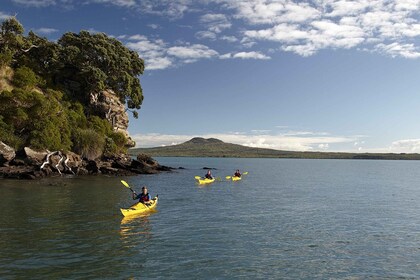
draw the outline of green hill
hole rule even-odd
[[[381,153],[348,153],[326,152],[300,152],[248,147],[236,144],[226,143],[218,139],[212,138],[206,139],[197,137],[181,144],[163,147],[145,148],[138,148],[130,149],[129,152],[132,156],[142,153],[156,157],[227,157],[250,158],[297,158],[320,159],[364,159],[387,160],[420,160],[420,154],[403,154]]]

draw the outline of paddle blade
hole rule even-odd
[[[197,180],[202,179],[200,178],[202,177],[198,176],[193,177]]]
[[[127,182],[123,180],[121,180],[121,182],[125,187],[130,188],[129,184]]]
[[[247,172],[243,172],[243,175],[247,175],[249,173]]]
[[[231,178],[231,176],[226,176],[225,178],[228,180],[232,179]]]

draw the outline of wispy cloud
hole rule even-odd
[[[185,43],[181,45],[175,45],[171,46],[161,39],[150,39],[143,35],[133,35],[129,37],[126,46],[138,52],[140,56],[145,60],[146,69],[151,70],[158,70],[176,66],[182,64],[195,62],[201,59],[208,59],[219,56],[218,52],[202,44],[191,44]]]
[[[44,27],[40,28],[34,29],[35,32],[40,34],[49,35],[53,33],[58,32],[58,30],[54,28],[51,28]]]
[[[40,8],[55,5],[82,5],[88,3],[100,5],[114,5],[144,14],[150,14],[164,17],[173,21],[180,19],[186,14],[193,14],[197,21],[191,23],[193,33],[197,39],[220,40],[230,42],[234,48],[248,48],[253,47],[259,42],[268,42],[274,44],[270,49],[282,52],[292,52],[301,56],[311,56],[324,49],[353,49],[378,53],[385,55],[415,59],[420,57],[419,41],[420,33],[420,0],[320,0],[314,1],[276,0],[244,0],[240,1],[220,0],[96,0],[77,1],[73,0],[11,0],[16,4]],[[265,53],[264,49],[256,49],[254,52]],[[231,36],[223,34],[228,29]],[[244,58],[248,58],[249,54],[244,54]],[[7,17],[3,12],[0,17]],[[148,25],[153,29],[156,25]]]
[[[400,140],[392,142],[391,147],[390,145],[389,150],[390,152],[407,153],[420,153],[420,139],[407,139],[403,140]]]
[[[265,60],[270,59],[270,57],[266,55],[259,52],[253,51],[249,52],[243,52],[233,53],[235,54],[230,53],[224,54],[219,57],[222,59],[230,59],[234,58],[245,59],[252,59]]]
[[[216,33],[220,33],[224,30],[230,28],[231,28],[232,25],[225,14],[209,14],[211,13],[203,15],[200,18],[200,22],[210,31]]]
[[[53,5],[57,4],[55,0],[11,0],[16,4],[22,5],[24,6],[35,7],[39,8]]]
[[[4,20],[9,18],[13,15],[8,14],[4,12],[0,11],[0,20]]]
[[[133,7],[137,5],[137,4],[135,0],[90,0],[91,3],[108,4],[110,4],[123,7]]]
[[[415,0],[397,1],[366,1],[358,0],[354,1],[336,0],[313,2],[297,2],[287,0],[280,2],[267,0],[265,1],[243,1],[230,3],[229,7],[235,11],[235,17],[242,19],[256,28],[249,28],[244,31],[244,37],[254,40],[277,42],[280,50],[291,52],[304,56],[310,56],[323,49],[348,49],[356,47],[360,47],[392,56],[400,56],[408,58],[418,58],[420,54],[416,45],[412,40],[420,35],[420,26],[418,18],[420,11],[420,1]]]

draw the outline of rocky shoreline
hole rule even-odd
[[[68,152],[56,151],[52,152],[47,150],[41,151],[36,151],[28,147],[18,151],[0,141],[0,178],[21,179],[37,179],[47,177],[61,176],[65,174],[74,175],[98,175],[103,174],[117,176],[127,176],[139,174],[155,174],[164,171],[171,171],[173,168],[161,165],[155,160],[149,156],[141,154],[137,156],[137,159],[133,159],[128,155],[120,155],[112,157],[103,157],[99,159],[91,160],[81,158],[81,156],[72,152]]]

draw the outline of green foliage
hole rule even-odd
[[[23,35],[24,31],[23,27],[16,18],[12,17],[2,22],[0,29],[0,53],[4,53],[8,50],[12,52],[12,56],[17,52],[18,52],[25,42]]]
[[[48,91],[45,95],[39,92],[22,89],[14,89],[12,92],[4,91],[0,94],[0,103],[6,105],[0,107],[0,115],[5,123],[9,125],[8,132],[17,137],[22,141],[5,141],[17,148],[23,148],[19,145],[28,145],[37,148],[45,148],[53,150],[61,149],[66,150],[70,149],[71,145],[70,137],[71,137],[69,122],[65,114],[63,114],[63,108],[59,100],[60,94],[54,91]]]
[[[3,116],[0,116],[0,141],[1,141],[11,146],[16,149],[20,147],[22,144],[22,140],[13,133],[13,126],[8,124],[3,121]]]
[[[122,100],[127,102],[129,108],[134,109],[139,109],[143,100],[142,89],[138,77],[144,70],[144,61],[139,57],[137,53],[126,48],[121,42],[102,33],[96,34],[91,34],[86,31],[82,31],[78,34],[69,32],[64,34],[58,41],[58,44],[61,48],[59,58],[60,65],[59,80],[63,83],[71,81],[75,82],[80,85],[85,95],[81,97],[88,98],[87,93],[100,91],[105,88],[112,89]]]
[[[82,157],[93,160],[101,156],[103,152],[105,144],[105,140],[102,136],[92,129],[77,129],[73,137],[74,148],[73,146],[74,151],[82,156]]]
[[[13,56],[13,52],[10,50],[7,49],[1,52],[0,53],[0,67],[8,66],[12,62]]]
[[[27,146],[40,149],[59,150],[72,150],[87,158],[93,159],[103,154],[114,155],[125,151],[126,138],[123,133],[113,132],[110,122],[94,114],[100,114],[89,107],[90,94],[106,89],[112,89],[122,102],[126,103],[135,117],[143,99],[142,90],[138,76],[144,72],[144,63],[137,53],[128,49],[120,42],[103,34],[91,34],[85,30],[78,33],[66,33],[55,43],[30,31],[25,37],[23,26],[14,18],[9,18],[0,24],[0,66],[10,70],[6,76],[6,71],[0,72],[6,82],[11,80],[12,84],[7,83],[9,91],[0,92],[0,140],[18,149]]]
[[[112,132],[108,135],[110,139],[111,138],[117,147],[117,152],[122,153],[126,153],[126,149],[125,144],[126,146],[127,140],[125,134],[121,132]]]
[[[104,156],[111,157],[118,153],[118,148],[116,144],[115,143],[112,138],[108,137],[106,137],[105,140],[104,152]]]
[[[110,123],[105,119],[101,119],[100,117],[96,116],[92,116],[88,119],[89,125],[88,123],[89,128],[91,128],[100,134],[104,136],[109,134],[112,132],[112,128]]]
[[[24,67],[17,68],[13,76],[13,81],[12,81],[15,86],[21,88],[30,89],[36,86],[40,80],[37,76],[29,67],[23,66]]]

